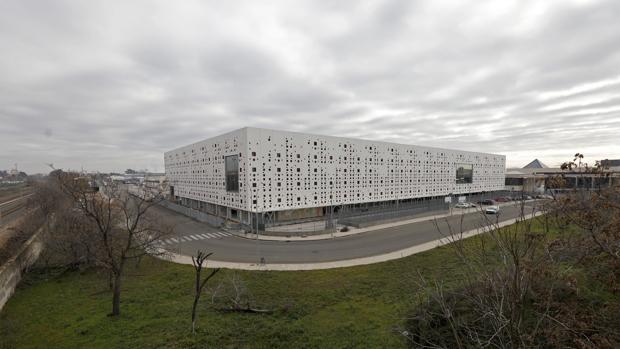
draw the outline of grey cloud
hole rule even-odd
[[[520,165],[536,157],[552,165],[579,150],[593,157],[620,157],[620,114],[619,81],[595,86],[599,82],[620,77],[620,3],[611,0],[576,3],[569,1],[524,1],[512,6],[494,1],[449,4],[434,1],[342,2],[281,2],[270,8],[254,1],[214,2],[148,2],[100,4],[65,1],[46,3],[10,0],[0,5],[0,170],[17,162],[27,171],[48,171],[44,163],[53,162],[60,167],[109,171],[135,167],[163,170],[163,151],[247,125],[508,154],[508,165]],[[529,15],[534,6],[545,6],[547,11],[536,17]]]

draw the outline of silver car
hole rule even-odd
[[[498,214],[500,210],[499,206],[489,206],[485,208],[485,213],[488,214]]]

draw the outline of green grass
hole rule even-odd
[[[261,272],[237,271],[252,294],[257,307],[276,309],[273,314],[244,314],[219,311],[212,305],[208,293],[203,296],[199,309],[199,332],[192,336],[190,329],[190,311],[193,298],[193,268],[151,258],[143,260],[138,268],[131,267],[124,282],[120,318],[106,317],[111,309],[111,294],[107,289],[106,278],[94,271],[65,273],[61,276],[51,276],[42,272],[31,272],[0,314],[0,348],[239,348],[397,348],[406,346],[405,340],[393,330],[404,323],[404,318],[411,308],[416,289],[417,272],[430,278],[437,277],[448,283],[454,282],[460,265],[450,247],[445,246],[430,251],[393,261],[365,266],[317,271],[289,272]],[[214,285],[230,276],[235,271],[223,270],[209,284]]]

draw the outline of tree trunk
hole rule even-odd
[[[112,291],[114,288],[114,284],[113,280],[114,280],[112,271],[108,271],[108,286],[110,291]]]
[[[201,266],[200,264],[200,268],[196,269],[195,292],[195,297],[192,308],[192,333],[195,334],[196,320],[196,315],[197,307],[200,297],[201,293],[200,282]]]
[[[192,333],[195,333],[196,323],[196,315],[197,307],[199,300],[200,296],[196,296],[193,303],[192,310]]]
[[[120,315],[120,306],[121,284],[121,274],[120,273],[114,275],[113,287],[113,292],[112,311],[111,316],[116,316]]]

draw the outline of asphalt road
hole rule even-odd
[[[450,228],[455,232],[472,230],[498,221],[500,222],[519,217],[521,212],[521,206],[503,206],[499,215],[486,215],[480,212],[454,216],[439,220],[437,227],[433,221],[425,221],[387,228],[329,240],[303,241],[286,242],[282,241],[265,241],[235,236],[162,207],[155,207],[157,215],[175,226],[176,237],[167,241],[164,247],[172,251],[185,255],[194,255],[198,249],[213,253],[212,259],[225,262],[258,263],[264,258],[263,263],[304,263],[327,262],[380,255],[442,238],[448,233]],[[524,209],[526,214],[531,213],[535,203],[527,203]]]

